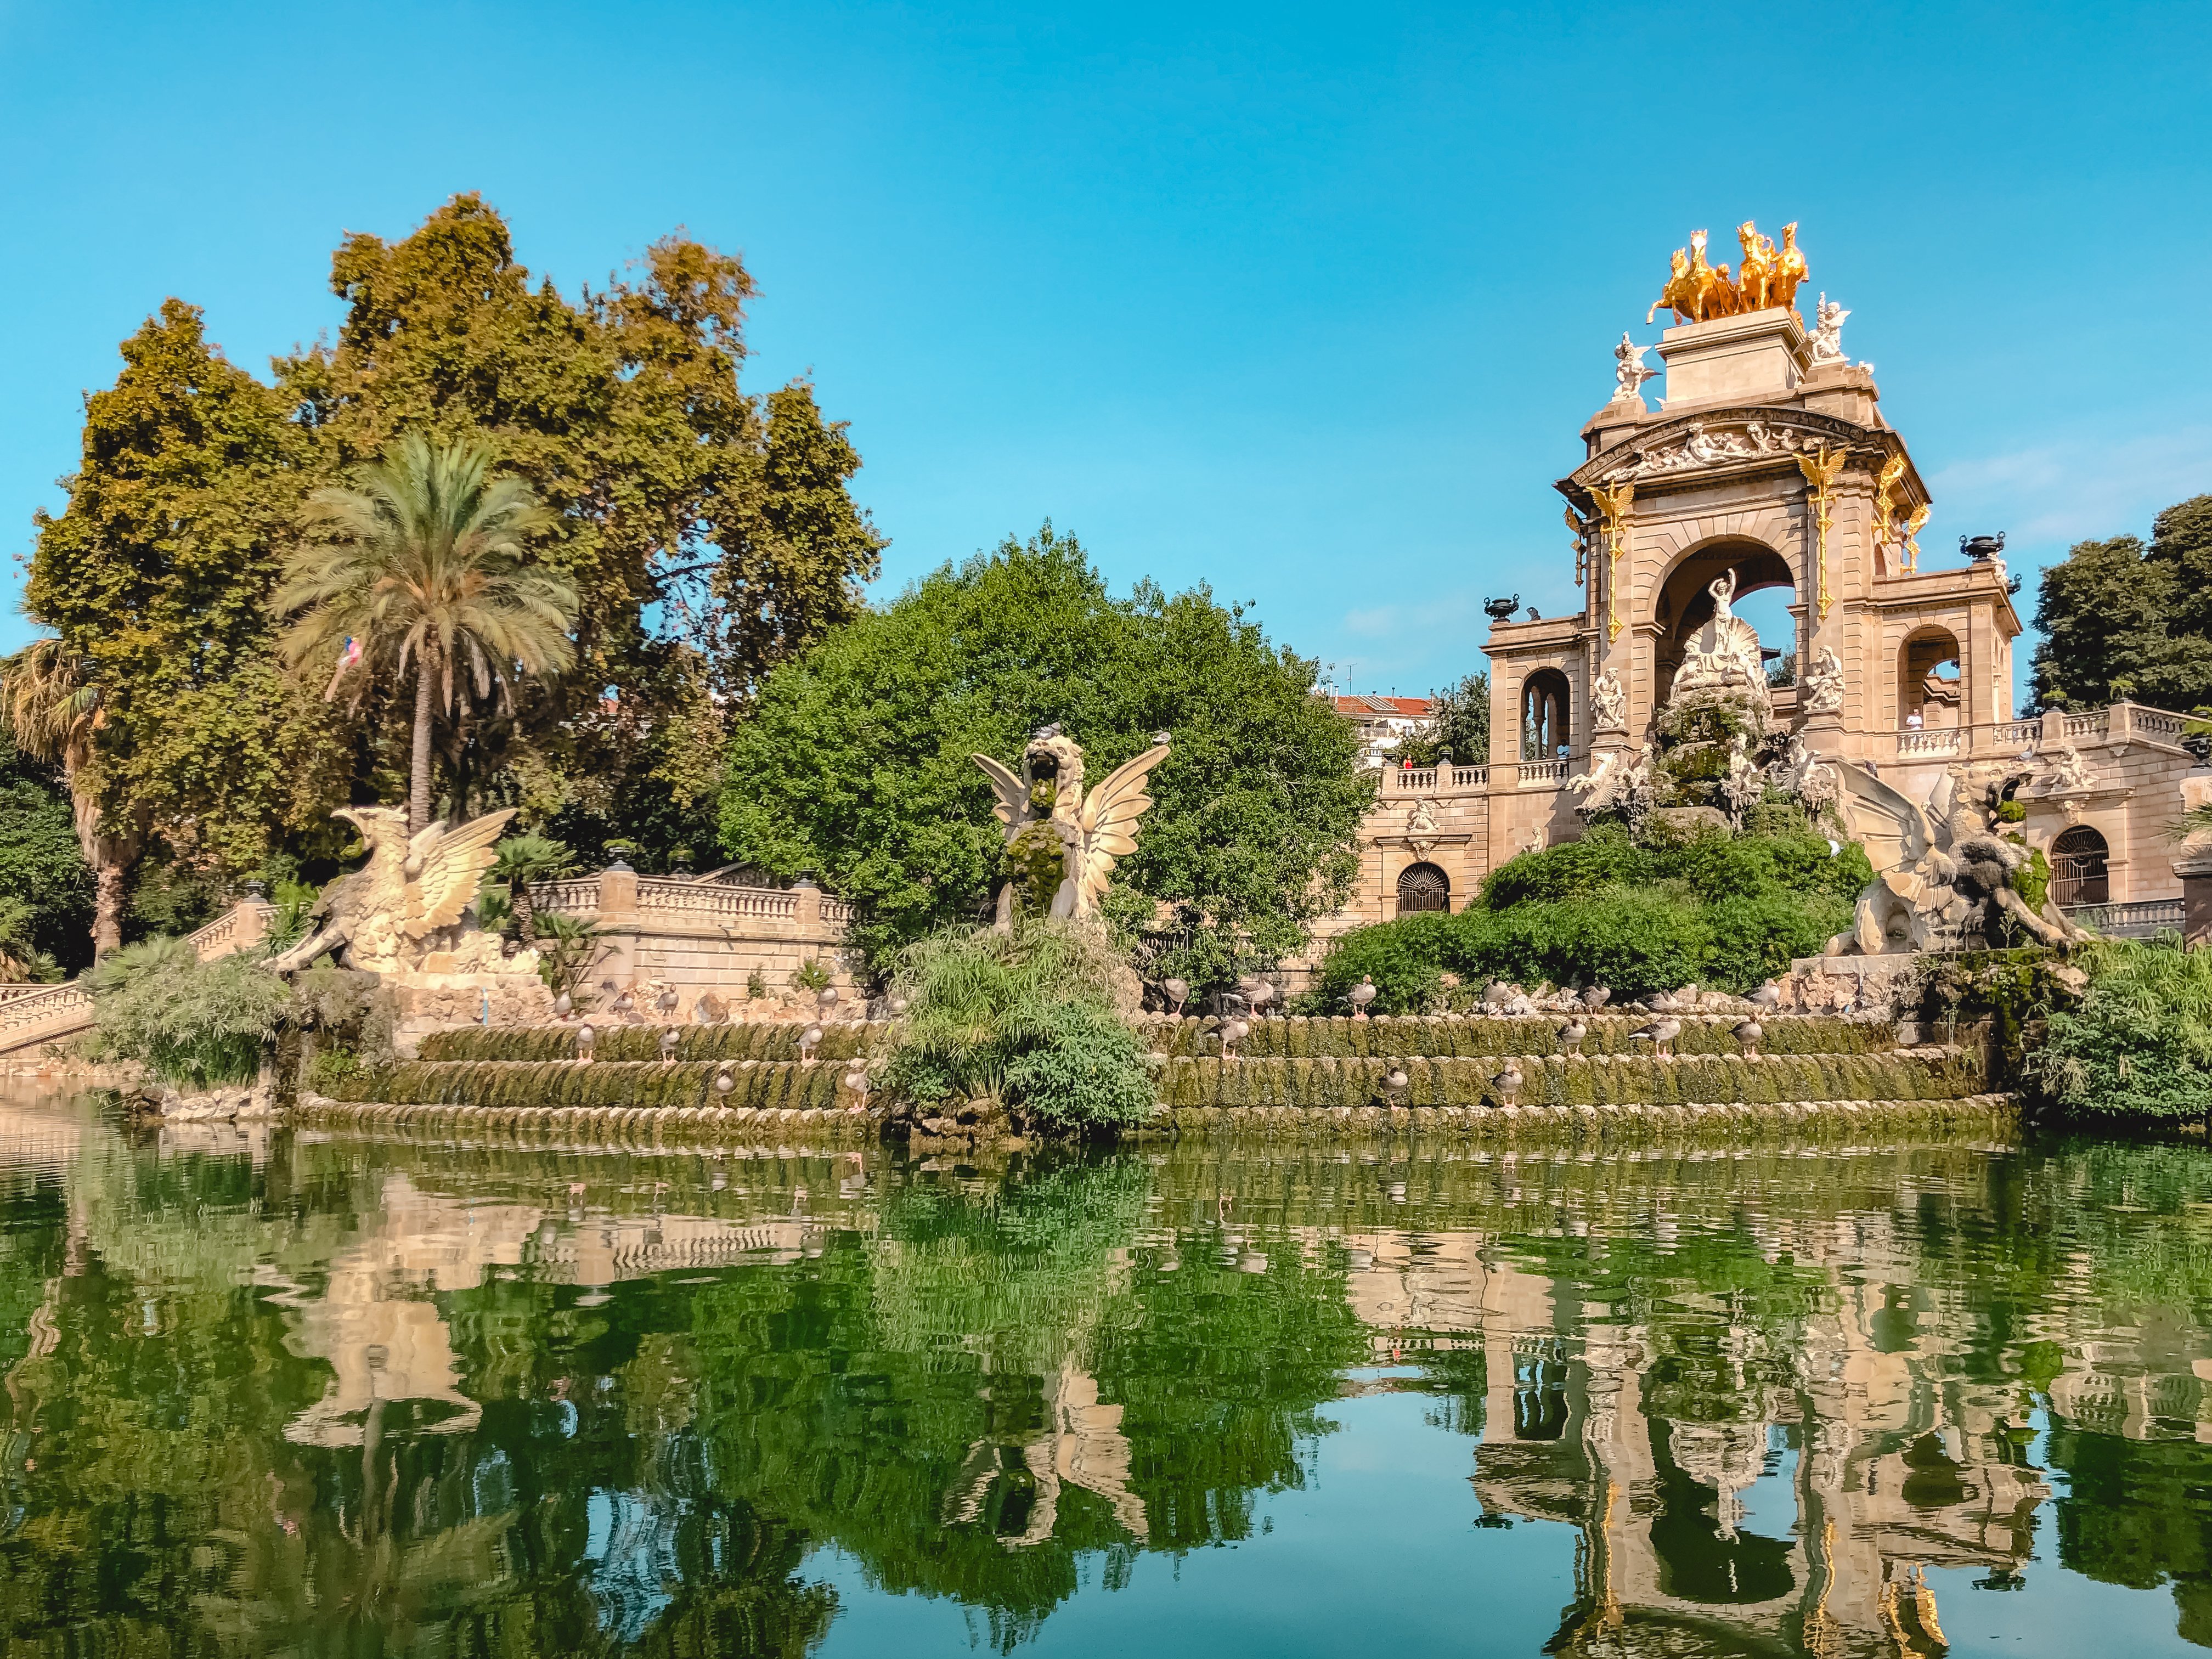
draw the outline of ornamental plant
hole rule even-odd
[[[1127,972],[1099,928],[1045,918],[1029,921],[1012,931],[954,927],[927,936],[902,952],[896,981],[910,1007],[884,1074],[884,1087],[894,1096],[925,1107],[982,1097],[1038,1127],[1068,1131],[1139,1121],[1154,1109],[1155,1093],[1142,1046],[1115,1010],[1115,979]]]
[[[2148,941],[2102,940],[2081,950],[2075,960],[2089,975],[2089,985],[2077,1008],[2052,1011],[2045,1043],[2027,1059],[2027,1073],[2047,1102],[2068,1116],[2112,1121],[2212,1123],[2212,952],[2184,951],[2175,936]]]

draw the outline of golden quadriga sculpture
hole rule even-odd
[[[365,866],[325,887],[311,915],[311,935],[270,963],[278,973],[295,971],[328,952],[339,953],[348,967],[383,974],[419,971],[432,951],[449,954],[453,972],[535,972],[534,953],[506,959],[496,935],[460,929],[464,915],[477,896],[483,874],[495,860],[495,843],[514,814],[512,808],[484,815],[453,829],[435,822],[410,838],[404,811],[369,806],[340,809],[331,815],[356,825],[369,853]]]
[[[998,798],[994,812],[1006,830],[1002,884],[997,902],[996,925],[1010,927],[1014,915],[1069,918],[1096,915],[1116,861],[1135,848],[1137,820],[1153,803],[1145,789],[1149,773],[1170,753],[1167,733],[1156,734],[1155,746],[1122,764],[1085,794],[1082,750],[1054,725],[1039,729],[1024,751],[1019,775],[980,752],[971,757],[989,778]]]
[[[1732,278],[1728,264],[1712,264],[1707,258],[1708,232],[1703,228],[1692,233],[1688,247],[1674,252],[1669,276],[1646,316],[1649,323],[1660,308],[1672,308],[1677,324],[1705,321],[1774,307],[1792,307],[1796,291],[1808,276],[1807,260],[1796,243],[1796,223],[1784,225],[1781,247],[1757,232],[1754,222],[1747,221],[1737,229],[1743,256],[1738,273]]]

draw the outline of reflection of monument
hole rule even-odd
[[[2051,856],[2061,905],[2179,899],[2164,833],[2185,767],[2179,717],[2128,705],[2014,718],[2013,643],[2022,628],[2001,558],[1963,559],[1953,568],[1923,568],[1917,550],[1932,500],[1904,440],[1884,417],[1872,369],[1842,351],[1843,306],[1826,299],[1812,337],[1792,305],[1806,264],[1788,230],[1779,248],[1745,224],[1739,270],[1710,260],[1703,232],[1676,252],[1662,301],[1676,316],[1656,344],[1665,366],[1664,400],[1647,407],[1633,341],[1615,355],[1615,394],[1583,424],[1579,464],[1559,483],[1573,542],[1559,556],[1583,595],[1572,613],[1494,620],[1487,638],[1492,695],[1490,764],[1385,770],[1356,898],[1325,932],[1395,915],[1402,896],[1462,908],[1486,872],[1542,837],[1552,844],[1579,835],[1589,791],[1569,792],[1569,779],[1618,777],[1607,756],[1639,751],[1669,702],[1697,685],[1751,684],[1773,721],[1823,761],[1872,764],[1888,786],[1923,804],[1949,763],[2017,760],[2023,750],[2075,744],[2083,763],[2064,793],[2026,792],[2020,834]],[[1757,593],[1780,596],[1791,622],[1771,676],[1752,660],[1759,637],[1736,609]],[[1435,799],[1441,836],[1426,853],[1407,846],[1393,820],[1410,793]],[[1713,648],[1723,633],[1735,647],[1719,662]]]
[[[1578,1601],[1547,1652],[1595,1655],[1778,1651],[1884,1656],[1940,1653],[1940,1615],[1922,1571],[1929,1565],[2017,1570],[2032,1554],[2033,1511],[2051,1494],[2033,1471],[2018,1467],[2005,1431],[2019,1401],[2008,1389],[1961,1386],[1933,1330],[1903,1351],[1875,1336],[1878,1319],[1893,1318],[1881,1285],[1814,1265],[1823,1250],[1811,1234],[1793,1241],[1797,1266],[1821,1273],[1809,1313],[1785,1325],[1675,1308],[1668,1322],[1585,1321],[1582,1288],[1515,1267],[1508,1248],[1486,1235],[1377,1231],[1357,1236],[1347,1292],[1352,1307],[1396,1344],[1418,1335],[1440,1347],[1480,1346],[1486,1382],[1474,1488],[1488,1514],[1558,1522],[1580,1528]],[[1864,1260],[1870,1241],[1852,1239],[1850,1259]]]

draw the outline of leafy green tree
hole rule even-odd
[[[355,674],[369,683],[414,674],[409,807],[410,833],[430,822],[432,722],[441,709],[452,714],[472,689],[479,702],[495,696],[511,707],[514,680],[556,673],[574,663],[574,585],[567,575],[532,563],[531,542],[553,522],[526,485],[514,478],[492,478],[489,450],[474,443],[436,444],[411,432],[359,474],[356,489],[318,490],[304,513],[311,538],[291,554],[272,605],[278,615],[299,617],[281,643],[288,660],[316,666],[336,659],[329,695]]]
[[[0,947],[25,963],[43,955],[71,969],[83,965],[90,957],[88,928],[93,912],[94,881],[79,845],[71,800],[53,768],[29,759],[16,747],[9,722],[0,719],[0,895],[13,896],[24,912]]]
[[[204,337],[201,313],[173,299],[122,346],[124,369],[113,386],[88,397],[81,463],[62,516],[37,515],[38,538],[25,588],[26,611],[55,630],[53,674],[66,681],[75,727],[61,748],[27,742],[33,753],[57,755],[79,797],[88,861],[100,874],[99,949],[119,943],[126,874],[152,839],[167,839],[180,853],[247,869],[261,862],[276,836],[325,831],[327,806],[343,799],[349,755],[336,722],[281,673],[265,603],[304,484],[300,471],[310,439],[290,421],[279,394],[227,361]]]
[[[437,730],[433,787],[463,809],[512,803],[585,848],[620,833],[702,852],[713,848],[726,720],[772,663],[857,610],[883,544],[845,489],[860,456],[802,380],[760,396],[740,390],[744,310],[753,284],[739,261],[679,235],[653,245],[637,271],[568,300],[515,261],[506,222],[477,196],[461,196],[398,242],[353,235],[333,256],[331,284],[348,308],[334,340],[277,360],[269,383],[231,364],[205,339],[200,312],[174,299],[124,344],[121,377],[88,399],[82,457],[64,514],[40,520],[26,599],[102,707],[83,780],[118,853],[106,918],[125,913],[125,875],[148,848],[220,878],[285,860],[327,865],[345,839],[327,820],[331,806],[409,783],[412,726],[382,690],[355,706],[323,701],[324,681],[287,672],[270,603],[310,495],[375,460],[404,432],[483,444],[557,514],[543,553],[578,589],[578,668],[504,706],[466,707]]]
[[[1459,765],[1484,765],[1490,758],[1491,724],[1491,683],[1487,672],[1476,670],[1442,692],[1431,692],[1431,728],[1426,735],[1408,738],[1385,752],[1386,761],[1420,767],[1434,766],[1448,752]]]
[[[2034,622],[2047,637],[2034,651],[2036,699],[2045,707],[2090,707],[2124,698],[2179,710],[2192,710],[2212,701],[2212,495],[2200,495],[2166,508],[2156,517],[2148,544],[2133,535],[2081,543],[2044,573]]]
[[[1138,849],[1115,869],[1115,916],[1152,940],[1152,969],[1211,984],[1297,951],[1311,921],[1339,907],[1356,877],[1355,833],[1373,786],[1355,775],[1356,737],[1315,692],[1316,665],[1269,642],[1258,626],[1202,588],[1170,597],[1149,582],[1115,599],[1074,540],[1045,527],[1036,538],[933,573],[884,610],[863,613],[770,675],[748,720],[732,732],[720,828],[730,856],[779,874],[816,872],[860,908],[854,937],[884,969],[902,945],[948,923],[977,919],[996,888],[1004,838],[973,751],[1011,761],[1036,727],[1057,720],[1083,748],[1092,782],[1170,731],[1174,750],[1152,773]]]

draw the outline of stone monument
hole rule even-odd
[[[1037,730],[1024,751],[1019,775],[985,754],[970,757],[989,778],[998,799],[993,811],[1006,832],[995,924],[1007,928],[1015,915],[1067,918],[1095,915],[1116,861],[1135,848],[1137,821],[1153,802],[1144,788],[1150,773],[1170,751],[1167,732],[1155,734],[1154,746],[1120,766],[1086,794],[1082,749],[1053,724]]]

